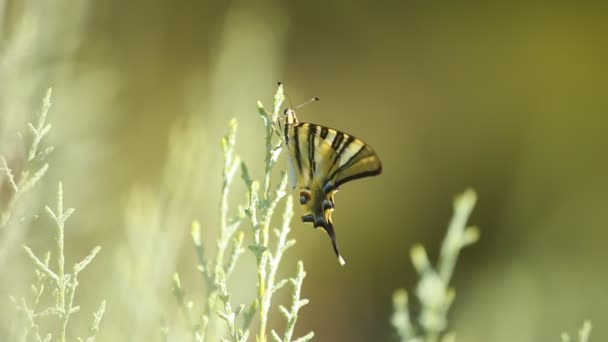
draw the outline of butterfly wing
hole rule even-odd
[[[345,141],[340,148],[338,146],[335,154],[336,160],[329,169],[329,179],[333,180],[336,187],[352,180],[380,174],[382,170],[382,166],[378,157],[371,147],[359,139],[341,132],[337,132],[346,136]]]
[[[306,123],[295,123],[288,126],[286,132],[286,139],[290,153],[290,161],[297,179],[297,185],[300,190],[300,201],[306,213],[301,219],[305,222],[311,222],[316,227],[322,227],[327,232],[331,239],[333,248],[341,263],[344,264],[344,259],[340,255],[331,216],[335,206],[333,197],[339,186],[351,180],[380,174],[382,169],[379,158],[370,146],[354,136],[327,127]]]
[[[298,177],[295,166],[295,163],[292,156],[291,158],[291,154],[288,158],[288,183],[290,187],[291,187],[293,191],[296,187],[298,181]]]

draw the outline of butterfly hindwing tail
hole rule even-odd
[[[302,190],[300,198],[301,202],[307,208],[312,211],[302,217],[302,221],[312,223],[315,228],[319,227],[323,228],[330,238],[334,252],[338,258],[341,265],[346,264],[339,250],[336,235],[333,225],[331,215],[335,207],[333,196],[337,190],[330,182],[326,182],[324,187],[317,190],[313,188],[312,191]]]

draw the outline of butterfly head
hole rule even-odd
[[[288,124],[293,124],[298,122],[295,110],[291,108],[287,108],[284,112],[285,122]]]

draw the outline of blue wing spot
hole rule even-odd
[[[323,187],[323,191],[326,196],[329,192],[330,192],[335,189],[335,188],[332,182],[331,181],[327,181],[324,185]]]
[[[322,210],[324,211],[328,209],[332,209],[334,208],[334,204],[330,201],[326,199],[324,199],[322,203]]]
[[[311,214],[309,214],[301,217],[302,221],[307,223],[309,222],[314,223],[315,221],[314,216]]]

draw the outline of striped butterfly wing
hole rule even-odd
[[[333,248],[342,265],[345,261],[340,255],[331,216],[335,206],[333,196],[338,190],[339,186],[351,180],[381,174],[382,167],[378,157],[371,147],[358,138],[343,132],[315,124],[294,122],[285,126],[286,141],[290,152],[289,164],[291,184],[300,188],[300,202],[307,213],[301,218],[305,222],[311,222],[316,227],[322,227],[327,232],[331,239]]]

